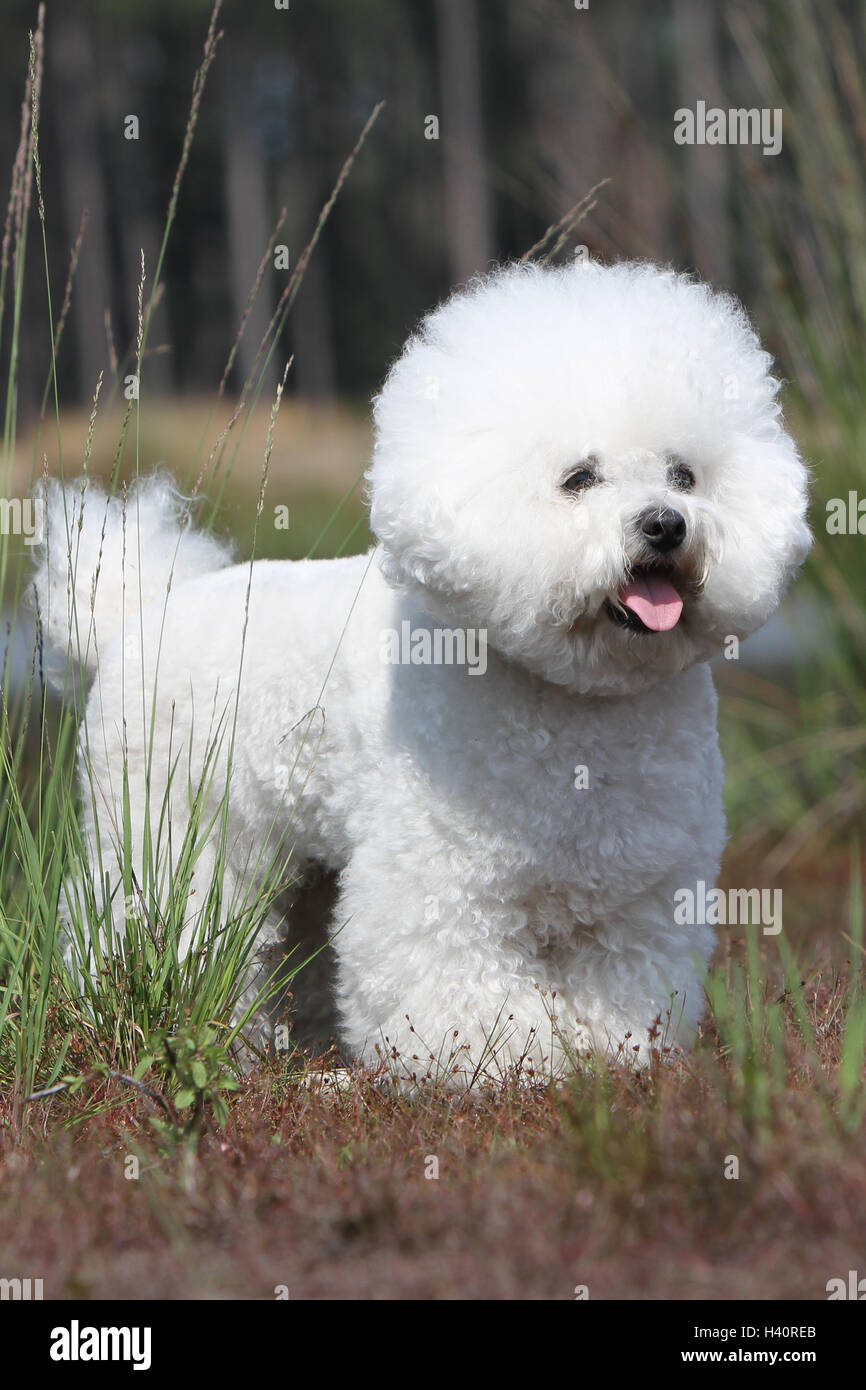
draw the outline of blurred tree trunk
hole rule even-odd
[[[545,1],[542,8],[544,27],[537,23],[537,11],[519,7],[510,13],[510,42],[515,62],[525,70],[532,127],[528,137],[527,182],[536,193],[539,230],[563,217],[590,188],[616,170],[613,79],[593,44],[586,14],[565,11]],[[617,197],[618,190],[605,189],[589,220],[576,229],[572,244],[589,244],[591,252],[605,258],[622,249]]]
[[[137,329],[137,304],[143,250],[145,263],[144,308],[153,290],[162,237],[164,208],[168,201],[167,190],[158,187],[153,165],[155,136],[146,87],[149,63],[159,62],[153,48],[142,48],[140,36],[126,40],[119,52],[116,47],[101,54],[99,88],[103,105],[103,124],[109,130],[114,207],[117,214],[115,226],[120,250],[121,294],[125,310],[124,324],[129,341],[117,344],[120,352],[135,344]],[[146,391],[162,395],[172,390],[177,369],[171,351],[153,352],[158,347],[172,346],[167,302],[164,297],[151,315],[142,374]],[[131,113],[140,117],[140,139],[130,141],[124,138],[124,118]]]
[[[83,209],[88,209],[88,220],[74,286],[71,313],[71,328],[74,339],[78,390],[86,402],[92,398],[99,372],[108,368],[108,355],[105,328],[105,310],[111,308],[111,280],[104,180],[99,138],[98,107],[93,94],[100,90],[91,38],[91,27],[86,10],[75,5],[58,5],[52,12],[52,29],[47,47],[55,88],[63,204],[65,235],[68,251],[76,239]]]
[[[732,285],[731,251],[729,234],[728,181],[730,158],[726,150],[718,146],[682,146],[684,177],[684,199],[688,216],[690,244],[696,268],[706,277],[723,286]],[[693,109],[698,99],[705,100],[707,107],[727,107],[720,78],[716,4],[694,4],[692,0],[674,0],[679,105]]]
[[[290,318],[290,331],[295,357],[292,371],[300,396],[327,400],[336,393],[330,310],[330,288],[326,256],[326,243],[324,237],[317,246],[306,269]],[[286,241],[290,249],[292,270],[312,234],[326,197],[318,180],[313,162],[297,151],[284,165],[278,181],[278,201],[288,209]]]
[[[444,211],[452,273],[455,281],[462,282],[475,273],[486,269],[492,254],[490,202],[485,171],[477,13],[476,0],[436,0],[437,38],[441,112],[440,135],[443,153]]]
[[[269,225],[266,166],[255,122],[254,103],[255,79],[253,53],[239,39],[224,56],[222,103],[224,117],[225,175],[228,241],[234,327],[232,338],[239,327],[273,228]],[[266,266],[264,278],[247,321],[237,358],[238,386],[250,376],[259,347],[273,312],[273,265]],[[277,375],[273,360],[265,371],[263,391],[269,398],[275,390]],[[285,226],[277,241],[285,238]]]
[[[673,114],[659,126],[659,118],[667,105],[660,60],[661,40],[659,15],[655,7],[642,7],[634,10],[628,35],[617,43],[617,24],[621,22],[613,10],[608,16],[607,47],[612,54],[620,85],[620,107],[618,123],[619,157],[613,162],[618,184],[617,195],[622,208],[629,253],[666,261],[674,252],[672,202],[664,159],[673,148]]]

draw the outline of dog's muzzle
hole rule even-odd
[[[653,507],[644,511],[635,519],[634,526],[639,548],[628,577],[615,596],[605,600],[605,609],[609,617],[618,625],[634,632],[655,633],[671,631],[679,623],[684,607],[682,591],[687,584],[686,575],[680,576],[674,562],[674,554],[682,547],[687,535],[687,522],[680,512],[670,507]]]

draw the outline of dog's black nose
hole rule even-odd
[[[657,508],[647,510],[637,519],[641,533],[656,550],[665,553],[679,546],[684,540],[686,533],[686,523],[684,517],[677,511],[671,508]]]

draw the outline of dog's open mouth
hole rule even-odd
[[[680,620],[683,610],[683,600],[667,571],[651,568],[637,568],[617,593],[615,600],[608,598],[605,602],[605,608],[610,618],[619,625],[635,632],[664,632],[672,630]]]

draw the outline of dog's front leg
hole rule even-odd
[[[333,942],[338,962],[337,999],[345,1054],[372,1066],[384,1066],[399,1082],[410,1085],[426,1076],[459,1088],[481,1077],[499,1077],[510,1070],[539,1079],[563,1068],[568,1050],[587,1046],[591,1037],[576,1022],[570,1023],[567,1046],[559,1036],[556,1002],[532,974],[514,935],[528,916],[495,885],[481,885],[476,865],[463,864],[451,847],[426,857],[387,853],[388,838],[383,837],[360,846],[343,875]]]

